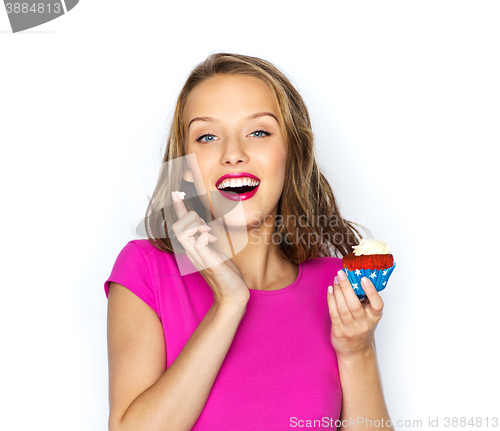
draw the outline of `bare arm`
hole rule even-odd
[[[357,430],[355,431],[378,429],[390,430],[394,431],[393,426],[387,426],[387,422],[391,425],[390,418],[384,398],[376,356],[376,350],[373,342],[373,347],[359,355],[346,358],[342,357],[338,358],[339,373],[342,387],[343,398],[341,415],[340,420],[343,425],[339,429],[340,431]]]
[[[110,431],[150,431],[191,430],[203,409],[211,389],[246,309],[245,305],[213,304],[172,365],[164,372],[164,362],[161,376],[151,385],[144,383],[145,376],[158,375],[160,363],[158,357],[161,344],[159,337],[163,337],[158,315],[131,292],[124,287],[115,283],[111,283],[108,299],[108,343],[110,370],[110,412],[109,427]],[[144,334],[156,333],[157,340],[144,344]],[[132,317],[137,319],[135,323],[130,321]],[[139,389],[140,384],[148,387]],[[165,358],[164,350],[160,357]],[[133,328],[139,328],[135,334]],[[150,352],[149,358],[144,352]]]
[[[209,233],[210,229],[194,210],[188,212],[182,200],[172,193],[178,220],[172,224],[172,229],[185,251],[188,258],[212,289],[214,302],[172,365],[165,371],[165,345],[162,325],[156,313],[126,288],[115,283],[108,296],[108,333],[110,372],[110,414],[109,425],[110,431],[190,431],[203,410],[212,387],[234,338],[237,329],[245,313],[250,293],[237,266],[223,253],[208,245],[218,240],[216,236]]]
[[[383,302],[372,282],[366,278],[362,278],[362,286],[368,298],[361,304],[345,274],[341,269],[335,278],[333,286],[329,286],[328,300],[330,315],[332,321],[331,338],[332,345],[336,351],[339,374],[342,390],[342,403],[340,431],[358,431],[386,429],[390,431],[394,431],[384,399],[376,355],[374,336],[374,332],[378,323],[382,316]]]

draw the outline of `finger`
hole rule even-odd
[[[344,326],[350,326],[354,323],[354,319],[348,306],[341,287],[339,283],[337,275],[334,280],[334,292],[335,298],[337,305],[337,309],[341,319]]]
[[[185,254],[193,265],[198,271],[205,269],[207,267],[204,263],[202,259],[199,259],[199,256],[195,255],[194,256],[186,250]],[[205,226],[201,226],[199,229],[203,231],[198,239],[206,244],[217,241],[217,238],[215,236],[206,232],[207,228]],[[208,235],[208,241],[204,241],[205,236],[204,234]],[[196,242],[194,249],[198,251],[196,247]]]
[[[189,236],[192,237],[197,238],[195,235],[199,232],[200,232],[199,228],[202,227],[204,228],[204,231],[208,231],[207,230],[204,225],[199,219],[195,212],[194,220],[188,224],[186,224],[184,228],[184,232],[189,232]],[[187,217],[192,218],[190,213]]]
[[[179,242],[181,243],[185,250],[191,250],[195,243],[197,238],[196,234],[199,232],[199,228],[204,226],[198,221],[198,223],[196,220],[184,226],[187,218],[194,218],[188,213],[184,218],[177,222],[175,228],[177,231],[181,227],[183,227],[183,230],[177,233],[176,236]]]
[[[329,310],[329,314],[333,324],[335,328],[342,332],[343,328],[343,324],[339,314],[337,304],[333,290],[335,289],[332,285],[328,287],[329,290],[327,294],[327,299]],[[330,292],[331,289],[331,294]]]
[[[186,220],[194,218],[193,214],[187,213],[181,220],[173,224],[172,229],[177,232],[182,226],[184,228],[181,232],[174,234],[183,247],[186,254],[190,259],[194,266],[201,265],[201,260],[194,249],[195,244],[197,239],[196,234],[202,231],[206,231],[208,229],[199,222],[194,221],[185,226]],[[197,216],[197,215],[194,211],[190,213],[193,213]]]
[[[172,199],[174,203],[174,208],[178,219],[181,219],[188,212],[186,208],[183,200],[174,192],[172,192]]]
[[[217,237],[207,232],[202,232],[196,241],[194,248],[200,260],[200,268],[204,269],[212,267],[223,263],[221,258],[216,251],[209,247],[209,243],[217,240]],[[201,228],[206,229],[205,226]]]
[[[369,298],[365,296],[364,298],[360,300],[362,305],[365,310],[369,307],[370,303]]]
[[[200,246],[196,246],[202,237],[201,243],[203,248],[208,248],[208,242],[207,235],[213,238],[212,242],[217,239],[214,235],[209,234],[206,227],[202,225],[198,225],[197,227],[193,228],[189,226],[178,236],[183,240],[181,242],[187,254],[191,256],[194,261],[193,265],[194,264],[198,271],[207,268],[207,266],[199,252]],[[198,233],[200,233],[199,237],[194,236]]]
[[[190,211],[185,214],[172,225],[172,229],[176,236],[188,228],[190,229],[193,228],[204,225],[204,224],[198,214],[194,211]],[[192,224],[194,222],[197,224]]]
[[[382,314],[384,304],[382,299],[372,282],[366,277],[361,278],[361,283],[364,291],[368,298],[369,302],[369,307],[367,307],[367,310],[371,310],[371,314],[377,315]]]
[[[345,272],[342,269],[338,271],[337,276],[348,307],[354,319],[359,322],[366,317],[366,313],[350,282],[349,281]]]

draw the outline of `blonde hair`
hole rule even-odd
[[[182,180],[182,172],[176,168],[169,169],[166,162],[185,156],[184,111],[187,99],[192,90],[206,80],[217,75],[245,75],[255,77],[265,82],[272,91],[278,104],[283,136],[288,146],[284,187],[278,206],[277,214],[281,220],[298,220],[302,216],[307,218],[313,215],[315,223],[303,225],[301,223],[292,230],[286,223],[276,223],[275,235],[288,240],[279,242],[280,253],[283,258],[296,263],[322,256],[343,256],[352,252],[352,246],[360,243],[361,235],[354,225],[360,226],[341,217],[332,189],[318,166],[309,114],[302,97],[284,74],[268,61],[255,57],[230,53],[214,53],[194,68],[187,79],[178,97],[158,181],[146,211],[145,226],[148,239],[156,248],[171,253],[183,250],[173,235],[168,237],[166,224],[167,220],[178,220],[170,200],[172,190],[185,190],[188,195],[196,196],[193,183]],[[203,214],[205,210],[199,199],[189,199],[186,203],[187,211],[194,210],[199,214]],[[311,238],[311,235],[318,240],[314,243],[303,244],[299,238]],[[317,225],[315,220],[326,220],[326,223]]]

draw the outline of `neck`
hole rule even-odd
[[[218,219],[218,223],[211,223],[212,231],[209,231],[219,239],[210,245],[225,254],[234,262],[240,271],[247,286],[252,289],[261,290],[272,290],[287,286],[279,284],[288,283],[292,277],[294,281],[299,266],[281,257],[279,250],[279,238],[274,235],[275,227],[274,222],[277,215],[268,215],[265,220],[249,223],[245,226],[237,227],[225,225],[225,220]]]

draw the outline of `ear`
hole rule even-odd
[[[190,170],[188,169],[186,169],[183,173],[182,177],[185,181],[189,182],[194,183],[194,178]]]

